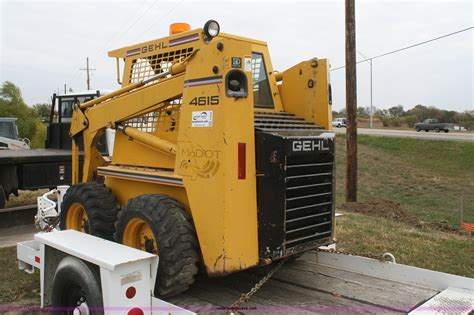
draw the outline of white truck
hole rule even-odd
[[[395,258],[389,253],[383,254],[392,261],[373,259],[334,252],[336,246],[330,246],[322,250],[308,252],[296,261],[286,263],[260,290],[254,285],[262,276],[263,269],[244,271],[219,279],[201,277],[189,291],[165,301],[155,297],[153,293],[159,257],[142,251],[72,230],[58,231],[56,227],[62,197],[67,190],[68,186],[62,186],[38,199],[38,213],[35,219],[38,227],[43,231],[35,235],[35,240],[17,243],[17,255],[20,269],[32,274],[38,268],[41,278],[41,310],[51,311],[57,314],[124,314],[131,315],[154,314],[193,314],[193,311],[207,313],[233,312],[259,314],[315,312],[346,313],[360,313],[459,314],[471,314],[474,310],[474,279],[395,263]],[[234,300],[239,300],[245,292],[252,292],[244,296],[254,298],[237,307]],[[263,280],[258,282],[260,287],[268,278],[268,273]],[[49,197],[54,194],[58,194],[54,203]]]
[[[0,150],[26,150],[30,149],[30,140],[26,138],[19,138],[17,125],[16,124],[17,118],[12,118],[0,117]]]
[[[332,122],[332,126],[338,128],[347,127],[347,122],[346,118],[335,118]]]

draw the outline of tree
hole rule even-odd
[[[51,110],[51,104],[43,103],[39,103],[41,104],[37,104],[33,105],[33,109],[36,111],[39,116],[43,121],[47,121],[49,116],[50,116]]]
[[[369,109],[366,107],[357,107],[357,116],[360,117],[369,117],[370,109]]]
[[[39,117],[36,111],[32,108],[28,107],[22,98],[21,91],[18,87],[11,82],[5,80],[0,89],[0,117],[11,117],[18,118],[17,123],[20,137],[32,139],[34,138],[39,120]]]
[[[397,105],[399,106],[395,106],[388,109],[390,116],[394,118],[398,118],[404,115],[404,113],[405,113],[402,105]]]

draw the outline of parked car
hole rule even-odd
[[[337,118],[332,121],[332,126],[335,127],[339,128],[344,127],[348,126],[347,125],[346,122],[346,118]]]
[[[454,124],[450,123],[441,123],[436,119],[427,119],[420,123],[416,123],[414,126],[416,131],[418,132],[422,130],[423,130],[427,132],[431,130],[433,130],[436,132],[444,131],[446,133],[454,129]]]

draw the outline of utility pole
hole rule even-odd
[[[346,104],[347,122],[346,141],[347,154],[346,177],[346,202],[357,202],[357,116],[357,96],[356,73],[356,44],[355,21],[355,0],[345,0],[345,24],[346,64]]]
[[[87,90],[89,90],[91,89],[90,84],[90,71],[93,71],[97,69],[93,68],[90,68],[89,65],[89,59],[87,56],[86,61],[86,69],[82,68],[79,70],[85,70],[87,73]]]
[[[365,59],[369,62],[370,68],[370,114],[369,127],[372,128],[373,126],[373,73],[372,62],[373,60],[357,50],[357,54],[358,53]]]
[[[68,93],[67,92],[66,88],[66,84],[64,84],[64,94]]]

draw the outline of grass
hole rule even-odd
[[[382,218],[368,216],[356,213],[344,213],[342,217],[338,217],[337,228],[338,250],[370,257],[379,257],[386,252],[390,252],[395,256],[398,263],[410,265],[474,278],[474,241],[471,237],[429,229],[421,229],[402,223]]]
[[[27,300],[32,300],[36,302],[36,305],[39,301],[39,273],[37,270],[32,276],[18,269],[16,258],[16,247],[8,247],[6,248],[0,248],[0,263],[1,267],[0,278],[0,305],[4,306],[9,305],[14,305],[19,306],[18,301],[24,301],[28,304]]]
[[[460,225],[460,199],[464,196],[464,222],[474,222],[474,147],[474,143],[365,136],[358,135],[358,200],[363,202],[372,199],[385,199],[398,202],[403,210],[416,216],[420,221],[430,223],[447,223],[453,225]],[[338,249],[368,256],[379,255],[390,251],[402,263],[465,276],[474,277],[474,239],[470,236],[444,232],[434,229],[417,227],[406,223],[357,213],[347,212],[337,222]],[[345,137],[337,135],[336,185],[337,199],[336,207],[340,209],[344,201],[345,169]]]
[[[358,176],[359,180],[358,191],[359,201],[365,201],[375,197],[399,202],[404,209],[416,215],[420,220],[428,222],[444,222],[455,225],[460,223],[460,213],[461,195],[464,200],[464,222],[474,222],[474,143],[461,142],[365,136],[358,135]],[[338,207],[344,202],[345,166],[345,137],[338,135],[336,141],[337,203]]]

